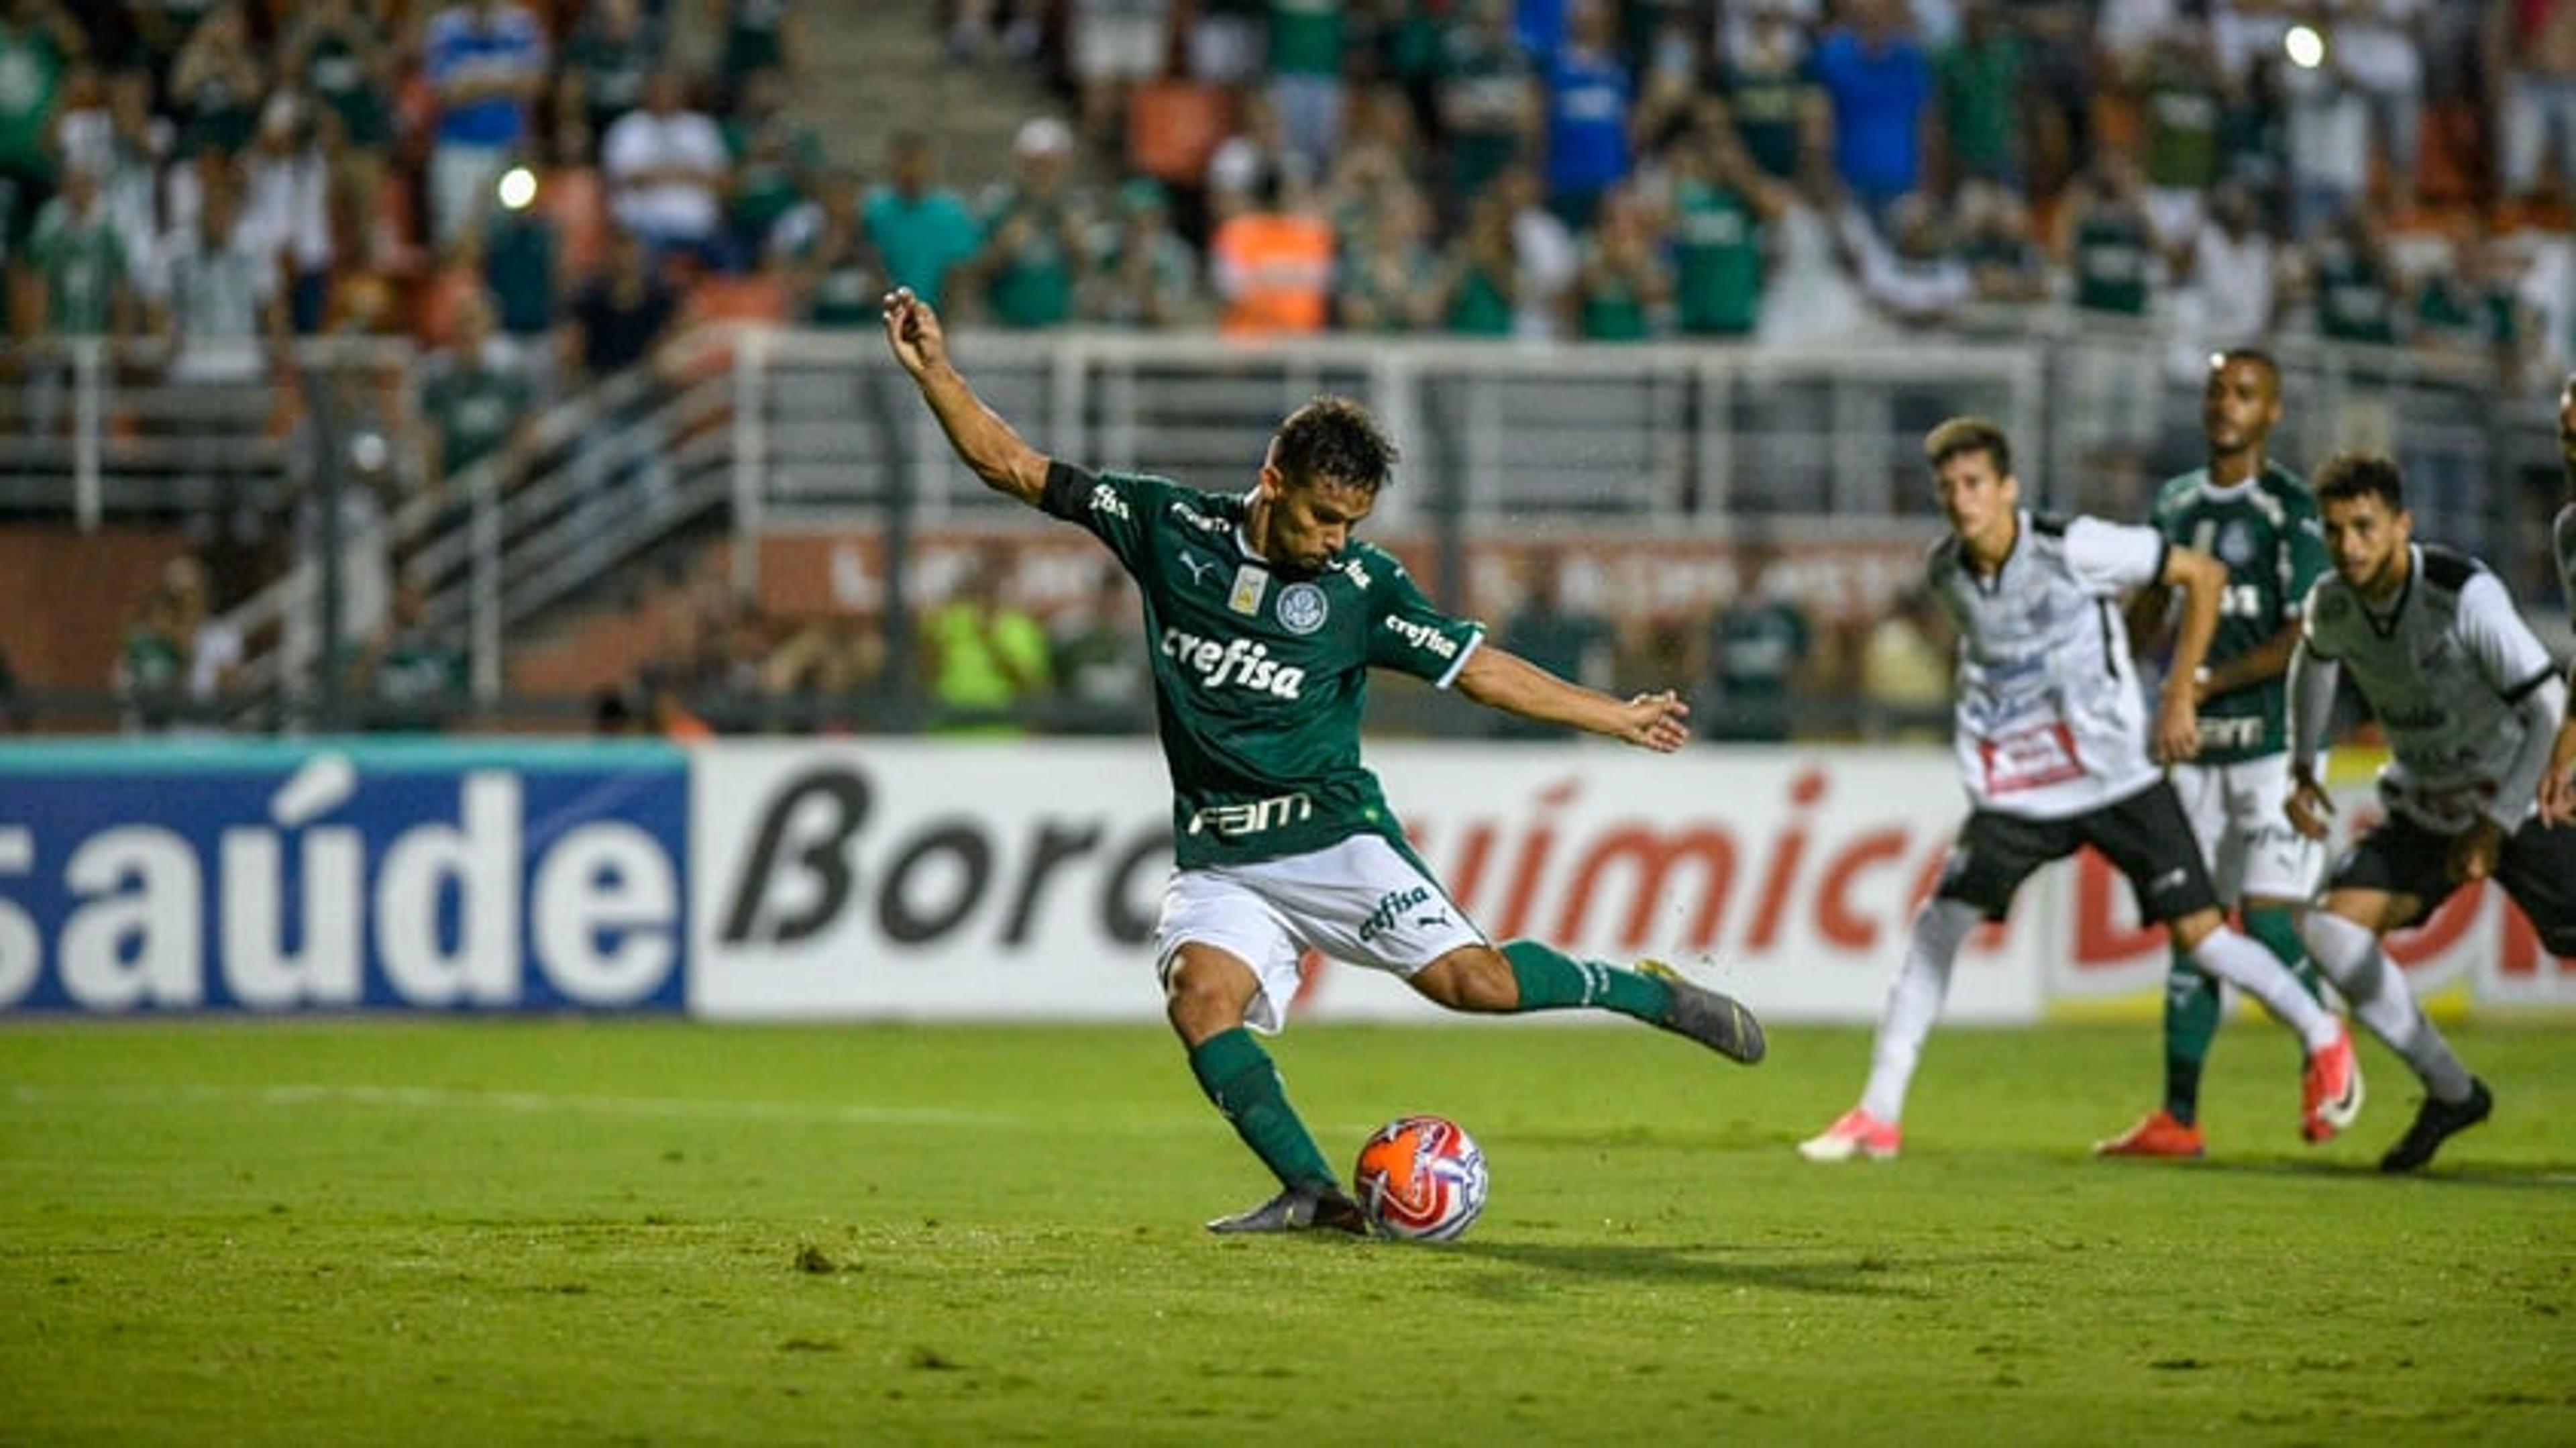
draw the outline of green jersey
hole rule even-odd
[[[2374,257],[2338,241],[2319,247],[2313,267],[2318,328],[2327,339],[2386,345],[2396,341],[2394,318],[2396,302],[2387,276]]]
[[[2256,477],[2229,489],[2212,486],[2205,468],[2177,476],[2163,485],[2153,509],[2153,524],[2170,541],[2212,554],[2229,570],[2217,630],[2207,657],[2212,666],[2248,653],[2271,639],[2297,616],[2312,583],[2328,569],[2317,506],[2309,487],[2294,473],[2269,460]],[[2200,705],[2201,763],[2232,763],[2285,750],[2285,680],[2277,676],[2261,684],[2215,695]]]
[[[423,389],[422,410],[439,434],[443,472],[452,477],[503,447],[532,407],[532,395],[528,384],[517,376],[477,364],[467,364],[436,374]]]
[[[47,303],[46,330],[59,336],[98,337],[111,332],[117,298],[127,287],[126,248],[102,205],[93,205],[86,217],[76,214],[67,198],[58,197],[47,202],[36,218],[28,255],[42,281]]]
[[[1060,462],[1051,464],[1042,501],[1045,512],[1083,525],[1106,544],[1135,579],[1142,595],[1159,731],[1174,792],[1175,855],[1184,870],[1249,863],[1319,850],[1354,835],[1373,832],[1404,848],[1404,834],[1359,755],[1368,669],[1386,666],[1446,687],[1482,640],[1483,628],[1433,609],[1395,557],[1369,544],[1352,542],[1323,571],[1307,576],[1275,569],[1252,550],[1243,532],[1250,500],[1202,492],[1146,475],[1089,472]]]
[[[2153,243],[2143,216],[2128,206],[2112,206],[2094,210],[2079,221],[2073,241],[2076,307],[2083,310],[2142,316],[2146,312]]]
[[[1764,276],[1759,218],[1742,195],[1733,188],[1686,177],[1674,185],[1674,256],[1679,330],[1691,335],[1748,336],[1756,327]]]

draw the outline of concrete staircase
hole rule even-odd
[[[944,183],[971,201],[985,185],[1011,175],[1011,140],[1018,126],[1032,115],[1051,114],[1070,119],[1066,104],[1048,88],[1036,63],[998,57],[975,63],[952,61],[946,51],[940,0],[846,0],[805,10],[808,71],[794,99],[795,109],[814,126],[835,161],[854,166],[871,185],[882,179],[888,139],[899,130],[925,131],[939,142]]]

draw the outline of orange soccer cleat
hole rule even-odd
[[[2157,1109],[2121,1135],[2095,1143],[2093,1150],[2096,1156],[2162,1159],[2197,1159],[2205,1155],[2204,1135],[2197,1124],[2186,1124],[2176,1119],[2167,1109]]]

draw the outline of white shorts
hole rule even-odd
[[[2289,824],[2285,810],[2290,791],[2289,761],[2286,752],[2230,764],[2179,764],[2171,770],[2172,783],[2208,863],[2212,884],[2222,903],[2232,906],[2250,897],[2306,902],[2318,888],[2324,861],[2324,846],[2299,835]]]
[[[1281,1030],[1299,987],[1299,958],[1310,948],[1335,959],[1407,978],[1457,948],[1489,943],[1428,871],[1377,834],[1361,834],[1309,853],[1254,864],[1179,871],[1167,883],[1156,934],[1157,973],[1167,976],[1181,946],[1196,943],[1222,950],[1248,963],[1260,982],[1260,992],[1247,1008],[1247,1025],[1269,1034]]]

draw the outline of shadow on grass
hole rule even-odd
[[[2418,1183],[2428,1186],[2564,1192],[2576,1187],[2576,1162],[2563,1161],[2504,1163],[2435,1164],[2414,1172],[2389,1173],[2378,1170],[2374,1161],[2254,1159],[2248,1160],[2211,1159],[2181,1165],[2181,1170],[2261,1176],[2362,1180],[2395,1184]]]
[[[1448,1249],[1463,1257],[1538,1271],[1680,1285],[1716,1286],[1831,1296],[1923,1299],[1933,1295],[1920,1287],[1892,1279],[1897,1272],[1959,1265],[1954,1261],[1932,1261],[1911,1257],[1899,1261],[1868,1255],[1833,1261],[1750,1260],[1737,1249],[1633,1243],[1610,1244],[1486,1243],[1467,1242]]]

